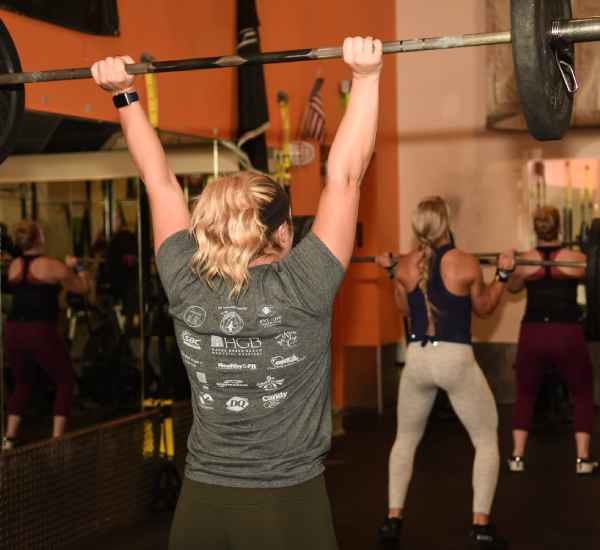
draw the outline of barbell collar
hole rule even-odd
[[[579,43],[600,41],[600,17],[591,17],[593,18],[568,20],[562,21],[554,21],[550,33],[550,38],[551,42],[562,42]]]
[[[236,55],[130,64],[125,67],[130,75],[210,69],[245,65],[268,64],[342,58],[344,50],[340,47],[333,47],[250,54],[245,56]],[[383,54],[391,54],[441,50],[507,44],[512,42],[511,31],[504,31],[493,33],[484,33],[426,38],[419,38],[388,42],[383,44]],[[548,34],[548,40],[552,43],[563,41],[575,43],[600,40],[600,17],[559,21],[554,22]],[[0,86],[57,81],[88,79],[93,77],[89,68],[68,69],[0,74]]]

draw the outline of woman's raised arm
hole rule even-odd
[[[165,152],[159,139],[139,101],[136,101],[119,109],[120,121],[130,154],[146,187],[151,208],[155,251],[157,252],[163,242],[175,232],[189,228],[190,216],[183,192],[167,163]],[[97,84],[105,90],[115,95],[127,92],[134,92],[134,77],[126,73],[124,65],[135,62],[129,56],[104,59],[94,64],[91,70]]]
[[[348,265],[354,246],[361,183],[374,149],[377,129],[379,100],[379,80],[382,63],[382,42],[371,38],[354,37],[345,39],[343,48],[345,61],[353,71],[352,88],[349,105],[336,134],[329,154],[327,184],[321,195],[313,231],[318,236],[345,267]]]

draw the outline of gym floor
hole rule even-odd
[[[600,540],[600,524],[597,513],[600,496],[600,479],[577,479],[574,472],[574,446],[569,425],[559,423],[547,428],[538,427],[531,440],[527,461],[527,472],[521,476],[507,473],[503,463],[495,507],[494,519],[501,533],[511,540],[511,550],[582,550],[597,547]],[[458,421],[433,418],[417,454],[414,477],[409,494],[401,550],[464,550],[470,520],[472,449],[465,431]],[[365,550],[378,549],[374,536],[385,514],[387,460],[394,436],[394,418],[391,412],[381,419],[371,415],[347,417],[346,422],[346,435],[335,440],[328,462],[327,479],[339,542],[340,550]],[[149,524],[99,538],[85,545],[87,550],[132,550],[166,550],[170,518],[164,515]],[[500,406],[501,450],[503,460],[510,452],[510,406]],[[600,423],[597,417],[594,436],[600,436]]]

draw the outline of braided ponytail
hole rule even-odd
[[[434,248],[431,242],[425,239],[419,241],[418,249],[419,255],[417,266],[419,273],[418,286],[424,296],[428,323],[427,324],[428,328],[427,331],[428,335],[433,336],[430,332],[435,332],[435,307],[429,299],[428,287],[431,271],[433,266]]]
[[[418,257],[417,266],[419,275],[418,286],[424,296],[428,322],[427,333],[430,337],[435,335],[435,326],[437,310],[429,297],[428,286],[433,266],[436,244],[449,233],[449,218],[447,205],[441,197],[433,196],[421,201],[413,215],[412,224],[413,231],[418,243]]]

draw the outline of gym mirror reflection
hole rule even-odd
[[[1,406],[3,413],[2,424],[10,444],[21,445],[47,438],[60,431],[60,416],[67,416],[67,432],[140,411],[143,393],[143,337],[141,317],[141,266],[140,257],[138,180],[126,180],[60,183],[3,184],[0,188],[0,214],[2,237],[2,276],[3,356]],[[14,282],[25,266],[29,265],[25,281],[34,284],[45,280],[43,263],[22,259],[38,255],[60,261],[55,271],[63,270],[72,279],[85,278],[89,283],[89,290],[81,295],[81,285],[46,286],[42,294],[27,294],[27,290]],[[31,244],[30,250],[20,250],[13,231],[22,220],[32,220],[39,229],[39,240]],[[59,335],[51,335],[30,327],[39,313],[29,314],[28,300],[36,297],[45,301],[42,314]],[[50,311],[58,290],[58,313]],[[18,433],[13,430],[20,417]],[[56,283],[56,273],[48,281]],[[62,341],[67,355],[62,354]]]
[[[600,161],[596,159],[559,159],[537,160],[531,161],[527,167],[529,195],[528,199],[529,209],[531,213],[540,206],[548,205],[556,207],[561,212],[562,234],[562,240],[572,248],[577,248],[581,243],[585,244],[589,236],[592,220],[600,215],[598,208],[598,182],[600,175]],[[530,238],[533,244],[534,234],[531,230]]]

